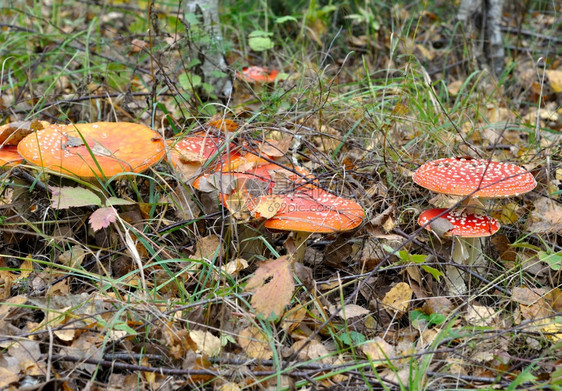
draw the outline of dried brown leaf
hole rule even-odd
[[[562,206],[554,201],[544,197],[540,197],[537,201],[534,202],[534,209],[531,213],[530,218],[531,224],[528,230],[536,233],[558,233],[562,232]]]
[[[361,346],[362,350],[369,359],[373,361],[381,361],[374,364],[377,366],[382,366],[387,365],[386,359],[395,356],[395,348],[383,339],[381,337],[377,337],[373,340],[368,342]]]
[[[338,312],[338,316],[342,318],[343,319],[349,319],[355,317],[366,315],[366,314],[370,313],[370,311],[358,305],[353,304],[349,304],[345,306]]]
[[[239,272],[245,269],[249,266],[248,262],[245,259],[241,258],[237,258],[233,260],[228,262],[225,266],[225,270],[228,275],[236,276]]]
[[[316,340],[311,340],[303,339],[295,342],[291,347],[293,351],[299,351],[298,358],[304,361],[319,361],[324,364],[332,364],[333,360],[328,349],[320,342]]]
[[[273,353],[269,344],[267,341],[267,336],[257,328],[250,326],[250,327],[243,329],[237,337],[238,343],[247,355],[252,358],[264,360],[271,358]]]
[[[212,261],[217,257],[222,249],[221,241],[219,237],[215,235],[211,235],[201,238],[197,242],[197,250],[193,257],[195,259],[199,259],[203,260]]]
[[[494,324],[498,319],[498,315],[496,311],[492,308],[487,306],[477,305],[471,305],[468,309],[465,318],[469,324],[479,326],[490,326]]]
[[[553,92],[558,93],[562,92],[562,70],[546,70],[545,72],[548,77],[549,81],[549,84]]]
[[[404,313],[407,309],[410,301],[412,297],[413,292],[411,288],[408,284],[404,282],[400,282],[393,287],[385,296],[382,301],[382,303],[387,311],[392,314],[398,314],[399,316]]]
[[[12,370],[4,367],[6,364],[2,362],[1,358],[0,360],[0,389],[6,389],[9,385],[18,381],[19,379],[18,371]]]
[[[454,81],[447,86],[447,89],[450,95],[454,97],[457,96],[461,89],[464,83],[464,81],[462,80],[457,80],[455,81]]]
[[[259,217],[263,218],[268,219],[274,216],[279,210],[283,204],[283,198],[275,195],[271,195],[267,196],[260,197],[259,201],[256,207],[252,209],[251,214],[255,217]]]
[[[272,139],[268,139],[261,145],[260,150],[263,153],[271,157],[280,157],[285,156],[292,142],[292,136],[288,136],[278,140]]]

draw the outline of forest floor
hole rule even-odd
[[[236,77],[231,97],[216,96],[198,72],[202,57],[197,51],[211,41],[195,15],[183,14],[178,1],[79,0],[34,2],[10,0],[0,8],[0,116],[2,149],[8,149],[4,131],[33,137],[55,125],[101,122],[139,123],[156,131],[150,141],[166,146],[165,157],[142,172],[83,178],[39,167],[32,156],[24,163],[3,166],[0,176],[0,389],[129,390],[217,389],[222,391],[248,389],[562,389],[562,23],[560,3],[536,1],[507,5],[501,21],[506,53],[503,73],[493,77],[475,54],[476,33],[455,22],[455,8],[445,1],[405,3],[348,1],[333,5],[232,1],[220,6],[223,44],[231,76],[254,64],[280,72],[271,82],[252,83]],[[421,212],[432,207],[459,208],[466,198],[441,195],[413,183],[413,173],[433,158],[463,157],[516,164],[532,174],[538,185],[526,194],[484,200],[481,213],[499,220],[501,228],[475,251],[478,264],[456,260],[462,242],[432,232],[417,224]],[[330,209],[345,226],[303,235],[298,232],[312,217],[293,217],[301,226],[291,232],[271,227],[300,187],[314,190],[316,204],[337,200],[359,208],[351,217]],[[197,153],[175,156],[176,145],[202,135],[222,145],[204,157]],[[82,135],[69,137],[62,149],[86,148],[92,157],[105,155]],[[121,136],[119,152],[137,149],[137,137]],[[248,173],[268,164],[267,181],[248,179]],[[236,168],[224,169],[235,158],[243,159]]]

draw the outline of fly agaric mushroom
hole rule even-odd
[[[266,220],[264,226],[269,229],[295,232],[294,238],[296,251],[295,260],[303,260],[306,248],[304,244],[313,233],[334,233],[352,230],[360,225],[364,218],[364,210],[359,204],[352,200],[336,196],[315,186],[306,185],[298,188],[293,192],[282,195],[276,202],[281,204],[274,216]]]
[[[277,70],[271,70],[271,71],[266,68],[259,66],[251,66],[249,67],[244,67],[241,72],[236,72],[236,78],[243,80],[249,83],[270,83],[274,82],[280,72]]]
[[[222,145],[224,140],[218,137],[209,135],[203,132],[197,132],[197,133],[181,138],[179,141],[173,140],[168,141],[170,148],[170,160],[173,166],[177,166],[182,161],[204,163],[216,153]]]
[[[413,175],[414,182],[425,188],[436,192],[450,195],[489,198],[516,196],[533,190],[536,186],[536,182],[532,174],[523,168],[512,164],[492,161],[484,159],[475,159],[468,157],[456,157],[454,158],[445,158],[428,162],[419,167]]]
[[[423,212],[418,219],[418,224],[435,233],[439,236],[450,237],[454,240],[456,244],[453,249],[452,260],[460,264],[467,260],[469,265],[473,264],[475,259],[482,254],[481,245],[479,238],[491,236],[499,230],[500,226],[499,222],[493,218],[477,214],[470,214],[463,210],[456,210],[448,211],[443,208],[434,208]],[[463,277],[455,266],[447,266],[447,276],[451,286],[456,294],[465,294],[467,290]]]
[[[33,164],[62,174],[66,174],[89,180],[99,177],[110,177],[119,173],[128,172],[138,173],[146,170],[161,160],[165,154],[165,145],[161,137],[158,133],[143,125],[123,122],[113,123],[105,122],[68,125],[50,125],[43,130],[27,135],[18,145],[18,151],[24,159]]]
[[[24,159],[22,157],[17,151],[17,146],[7,145],[0,147],[0,167],[12,167],[17,165],[23,163]]]
[[[514,196],[528,192],[535,188],[536,182],[532,174],[523,168],[512,164],[492,161],[484,159],[475,159],[468,157],[457,157],[455,158],[444,158],[428,162],[419,167],[413,175],[414,182],[425,188],[436,192],[450,195],[466,197],[461,204],[463,210],[450,212],[440,217],[452,224],[450,231],[454,236],[455,232],[453,227],[458,225],[465,226],[472,222],[480,221],[488,234],[466,236],[462,239],[462,234],[456,236],[459,240],[452,259],[459,263],[467,262],[470,266],[480,262],[478,258],[482,255],[480,237],[489,236],[499,230],[499,224],[496,220],[472,213],[477,198],[493,198]],[[430,224],[445,210],[440,210],[434,214],[435,209],[422,213],[418,222],[423,225]],[[445,232],[444,236],[450,236],[449,232]]]
[[[443,208],[435,208],[424,211],[418,218],[418,224],[425,227],[428,230],[432,231],[431,221],[437,218],[446,219],[450,224],[449,229],[442,233],[442,236],[449,237],[455,236],[456,237],[475,238],[491,236],[499,230],[500,226],[499,222],[493,218],[477,214],[469,214],[461,210],[452,210],[448,212]]]
[[[221,203],[234,213],[238,212],[235,207],[240,206],[250,212],[254,217],[267,219],[264,224],[267,229],[289,231],[296,232],[294,237],[296,252],[294,256],[298,260],[303,259],[305,247],[302,245],[311,234],[318,233],[335,233],[351,230],[360,225],[364,217],[364,210],[359,204],[351,200],[336,196],[316,186],[316,182],[309,172],[296,166],[293,171],[286,167],[271,163],[253,169],[243,173],[224,173],[216,179],[227,182],[227,186],[217,187],[224,191],[220,195]],[[232,180],[238,181],[234,186],[229,186]],[[232,197],[237,191],[237,197]]]

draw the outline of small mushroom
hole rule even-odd
[[[454,241],[452,258],[455,263],[462,264],[467,263],[472,266],[482,254],[482,250],[480,238],[491,236],[499,230],[500,226],[499,222],[493,218],[477,214],[470,214],[463,210],[456,210],[448,211],[442,208],[434,208],[423,212],[418,219],[418,224],[435,233],[441,237],[450,237]],[[464,294],[467,290],[464,280],[456,267],[452,266],[447,266],[447,271],[448,279],[455,294]]]
[[[107,122],[66,125],[50,125],[44,129],[28,135],[18,145],[18,151],[26,161],[40,167],[48,169],[54,172],[73,176],[88,180],[101,177],[110,177],[123,172],[143,172],[161,160],[165,154],[165,145],[159,134],[146,126],[138,124],[123,122],[112,123]]]
[[[249,83],[271,83],[275,81],[279,73],[279,70],[270,70],[266,68],[259,66],[251,66],[247,67],[244,67],[241,72],[236,72],[236,78],[243,80]]]

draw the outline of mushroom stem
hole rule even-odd
[[[481,238],[477,237],[464,238],[454,237],[453,242],[453,251],[452,258],[454,262],[461,265],[465,265],[469,267],[482,268],[485,264],[482,249],[482,245]],[[465,294],[468,290],[467,286],[465,281],[470,281],[470,278],[467,278],[466,273],[461,272],[458,267],[450,266],[447,269],[447,274],[451,285],[455,294]]]
[[[293,259],[297,262],[302,263],[304,259],[305,252],[308,239],[312,234],[309,232],[295,232],[293,237],[294,241],[294,251],[292,254]]]

